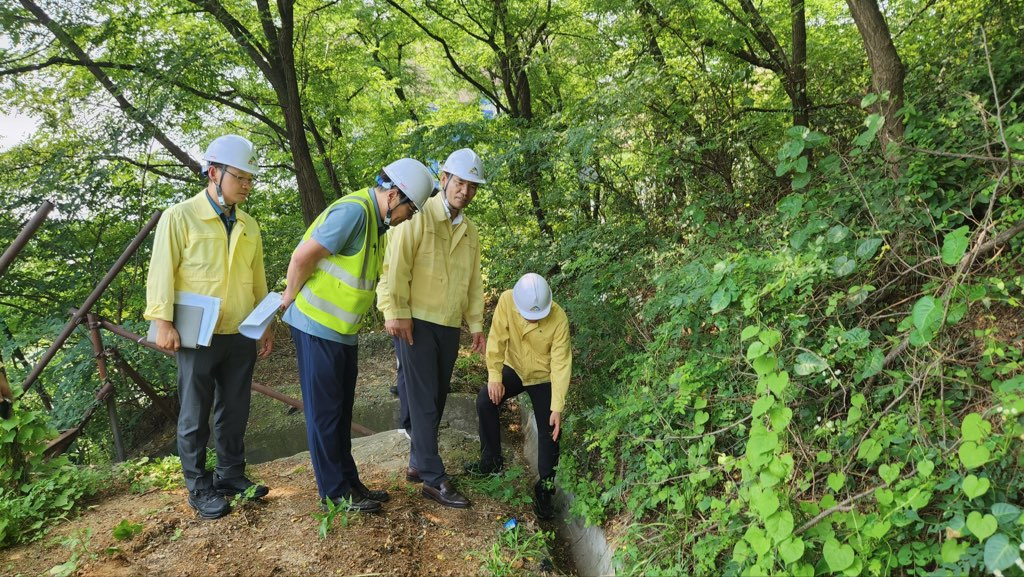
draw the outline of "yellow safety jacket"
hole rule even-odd
[[[323,221],[332,208],[341,203],[357,203],[365,210],[367,223],[363,245],[360,251],[350,256],[336,254],[320,260],[316,269],[296,296],[295,304],[301,312],[322,325],[342,334],[356,334],[361,326],[363,316],[373,303],[377,280],[380,274],[383,250],[378,234],[378,221],[368,189],[346,195],[327,208],[308,228],[303,238],[303,242],[309,239],[314,231]]]

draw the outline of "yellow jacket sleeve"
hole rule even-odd
[[[426,218],[414,218],[389,232],[390,238],[385,254],[381,277],[377,289],[378,307],[384,315],[385,320],[404,319],[412,318],[410,302],[412,271],[418,240],[423,234]]]
[[[559,307],[556,311],[560,316],[555,327],[550,354],[551,364],[551,377],[552,397],[550,410],[554,412],[562,412],[564,408],[566,395],[571,377],[572,365],[572,357],[571,344],[568,320],[563,310]]]
[[[494,313],[487,341],[486,356],[486,362],[488,373],[488,382],[502,382],[502,373],[509,343],[509,308],[511,304],[511,291],[505,291],[500,297]]]
[[[143,314],[146,320],[160,320],[173,321],[173,311],[175,295],[175,273],[178,268],[182,249],[180,221],[176,217],[176,211],[166,211],[158,224],[155,234],[147,280],[147,307]]]
[[[464,317],[470,333],[479,333],[483,331],[483,311],[484,307],[483,296],[483,284],[481,270],[481,257],[478,243],[474,259],[472,265],[467,306]]]

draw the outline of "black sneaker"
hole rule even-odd
[[[239,494],[244,494],[248,491],[250,487],[255,487],[252,494],[252,498],[261,498],[265,496],[269,493],[269,488],[265,486],[256,484],[244,476],[241,476],[229,479],[223,479],[215,475],[214,484],[214,490],[221,495],[232,497]]]
[[[336,497],[325,499],[321,502],[321,509],[326,512],[329,511],[328,500],[332,502],[336,508],[341,508],[350,512],[361,512],[366,513],[379,511],[382,507],[380,501],[372,500],[352,492],[349,497]]]
[[[464,464],[464,469],[465,473],[473,477],[484,477],[499,474],[503,468],[503,463],[499,461],[498,463],[487,464],[477,461]]]
[[[372,490],[368,488],[360,482],[358,482],[352,486],[352,494],[367,499],[383,503],[389,500],[390,498],[389,494],[383,490]]]
[[[197,489],[189,492],[188,502],[191,507],[196,510],[200,517],[204,519],[216,519],[226,515],[232,510],[226,499],[214,490],[209,488],[204,489]]]

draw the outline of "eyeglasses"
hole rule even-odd
[[[236,174],[232,172],[226,168],[223,168],[224,172],[230,175],[240,182],[241,185],[250,187],[251,188],[254,184],[254,178],[250,177],[244,177]]]
[[[401,206],[405,204],[410,204],[412,209],[412,214],[416,214],[419,210],[409,197],[405,197],[405,199],[399,203],[396,207],[396,209]]]

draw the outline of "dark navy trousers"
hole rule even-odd
[[[307,439],[313,468],[321,499],[347,497],[354,484],[359,482],[357,467],[351,452],[351,429],[355,389],[358,372],[358,345],[348,345],[311,335],[293,327],[291,331],[297,354],[298,367],[307,431]]]
[[[396,386],[398,393],[400,410],[399,419],[400,427],[404,429],[411,435],[412,426],[410,416],[406,390],[406,382],[401,361],[399,357],[399,337],[395,336],[392,337],[395,350],[397,366],[396,373]]]

